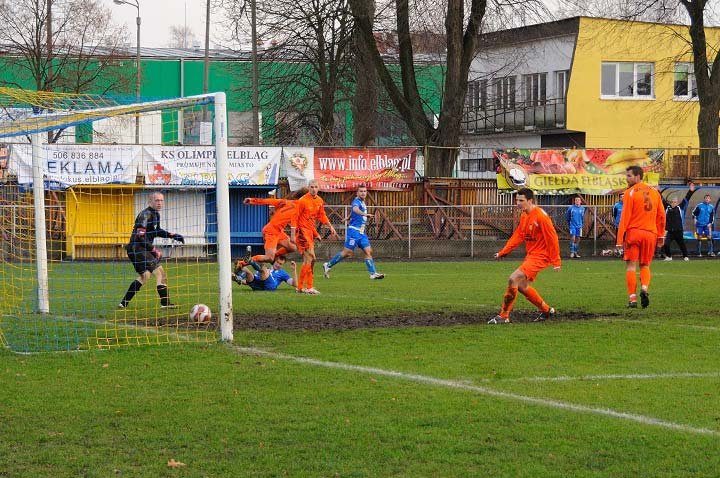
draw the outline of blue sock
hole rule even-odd
[[[259,271],[261,270],[261,266],[255,261],[253,260],[251,260],[247,263],[250,265],[257,271]]]
[[[375,267],[374,260],[372,259],[365,259],[365,263],[368,270],[370,274],[372,274],[376,273],[376,269]]]
[[[328,263],[328,267],[332,268],[335,265],[339,262],[343,260],[344,258],[341,252],[338,252]]]

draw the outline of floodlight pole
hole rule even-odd
[[[136,102],[140,102],[141,72],[140,47],[140,34],[141,26],[140,7],[139,0],[113,0],[114,3],[118,5],[129,5],[135,7],[137,10],[136,23],[136,82],[135,86],[136,94]],[[135,144],[139,144],[140,140],[140,117],[139,113],[135,113]]]

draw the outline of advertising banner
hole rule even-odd
[[[47,187],[51,189],[65,189],[75,185],[122,184],[135,184],[141,147],[134,145],[95,145],[45,144],[40,147],[42,167]],[[12,145],[9,169],[17,174],[19,184],[27,186],[33,183],[32,164],[32,148],[30,144]]]
[[[216,182],[216,168],[215,149],[211,146],[145,146],[144,151],[145,164],[144,166],[145,184],[162,185],[205,186],[214,186]],[[229,164],[229,186],[266,185],[277,185],[279,177],[279,168],[282,149],[278,147],[229,147],[227,157]]]
[[[644,171],[644,181],[652,185],[659,184],[659,174],[663,169],[663,150],[630,149],[615,150],[600,149],[528,150],[524,149],[496,150],[493,154],[497,164],[497,183],[500,190],[515,190],[528,187],[538,194],[548,195],[571,194],[579,193],[594,195],[603,195],[627,188],[625,176],[626,168],[630,166],[641,166]]]
[[[408,190],[415,181],[416,157],[416,148],[314,148],[313,169],[314,178],[318,180],[321,191],[355,191],[359,185],[364,185],[371,190]]]

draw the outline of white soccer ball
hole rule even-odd
[[[210,322],[212,315],[210,308],[204,304],[197,304],[192,307],[189,315],[190,321],[200,323]]]

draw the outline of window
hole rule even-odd
[[[460,170],[464,172],[477,172],[492,171],[491,167],[493,163],[493,158],[462,158],[460,162]]]
[[[675,63],[674,80],[674,97],[677,99],[688,99],[697,98],[697,86],[694,71],[694,65],[691,63]]]
[[[555,97],[561,102],[565,102],[567,90],[568,82],[568,70],[555,71]]]
[[[654,65],[650,63],[616,62],[603,62],[601,68],[601,96],[604,98],[652,98],[654,94]]]
[[[547,97],[546,91],[547,75],[546,73],[535,73],[537,74],[525,75],[522,76],[525,104],[528,106],[536,106],[545,104]]]
[[[515,108],[516,90],[515,92],[516,84],[516,78],[513,76],[497,79],[495,83],[495,96],[496,108],[506,110]]]
[[[487,106],[487,80],[473,80],[468,82],[466,100],[465,104],[469,107],[475,109],[485,110]]]

